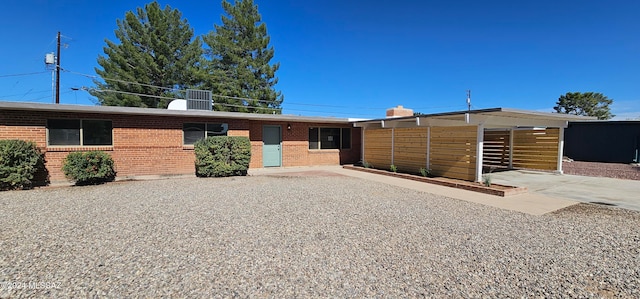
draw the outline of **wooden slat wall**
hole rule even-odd
[[[420,168],[426,168],[427,137],[428,131],[426,127],[418,127],[414,128],[396,128],[394,132],[394,165],[396,165],[399,171],[411,173],[419,173]]]
[[[475,180],[476,147],[477,139],[477,126],[467,126],[463,127],[431,127],[430,156],[430,167],[434,175],[471,181]]]
[[[391,164],[391,155],[392,129],[377,129],[373,130],[369,129],[364,131],[364,154],[363,161],[369,163],[374,167],[380,169],[388,169]]]
[[[559,129],[555,128],[550,129],[522,130],[514,130],[513,151],[513,168],[521,168],[545,170],[557,170],[558,149],[559,137]]]
[[[483,165],[490,167],[505,168],[509,166],[509,158],[510,134],[509,130],[500,130],[498,131],[485,131],[484,134],[483,159]]]

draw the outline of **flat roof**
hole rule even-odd
[[[592,121],[596,119],[595,117],[589,117],[565,114],[531,111],[506,108],[491,108],[485,109],[429,114],[416,116],[383,118],[370,120],[358,121],[354,122],[355,127],[376,128],[407,127],[432,126],[449,126],[482,125],[486,128],[532,127],[561,127],[566,128],[569,121]]]
[[[172,110],[153,108],[123,107],[115,106],[96,106],[80,105],[52,104],[0,101],[0,110],[38,111],[55,112],[89,113],[106,114],[135,115],[139,115],[192,117],[201,118],[217,118],[270,121],[285,121],[298,122],[321,123],[350,123],[349,119],[345,118],[323,117],[298,116],[294,115],[272,114],[243,113],[239,112],[210,111],[204,110]]]

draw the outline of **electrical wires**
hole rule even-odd
[[[0,78],[11,77],[27,76],[34,75],[42,74],[47,73],[51,73],[48,71],[43,71],[41,72],[24,73],[20,74],[12,74],[0,75]]]
[[[383,114],[387,107],[353,106],[321,104],[313,104],[287,101],[285,104],[288,106],[310,107],[336,109],[344,110],[349,112],[324,111],[320,110],[292,109],[286,108],[287,111],[328,114],[327,115],[337,114],[361,116],[378,117]],[[180,90],[176,88],[166,87],[112,78],[105,78],[64,69],[62,69],[64,72],[96,80],[116,82],[154,88],[171,92],[184,92],[184,90]],[[102,89],[88,88],[84,87],[83,89],[95,92],[105,92],[125,94],[146,97],[172,100],[177,98],[171,97],[138,93],[108,89]],[[211,94],[215,98],[219,98],[239,100],[247,103],[263,103],[267,104],[279,102],[277,100],[264,100],[223,95],[219,94]],[[252,105],[238,105],[218,102],[214,101],[214,105],[228,107],[270,110],[282,110],[282,108],[277,109],[268,107]],[[462,108],[466,105],[451,105],[447,106],[421,107],[413,108],[418,111],[452,108]],[[364,113],[352,112],[350,111],[361,111],[365,110],[370,111],[382,111],[382,113]]]

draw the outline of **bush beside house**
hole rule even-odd
[[[85,185],[98,184],[115,180],[116,173],[114,167],[114,162],[111,156],[104,152],[100,151],[88,151],[86,152],[73,152],[68,154],[64,161],[62,170],[67,178],[75,182],[76,185]]]
[[[37,184],[48,185],[48,175],[45,166],[44,154],[38,149],[35,143],[21,140],[0,140],[0,190],[27,189],[31,188]]]
[[[199,177],[213,177],[242,176],[247,175],[251,154],[251,146],[249,138],[236,136],[214,136],[198,141],[194,146],[196,158],[195,162],[196,174]]]

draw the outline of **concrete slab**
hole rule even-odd
[[[530,193],[537,194],[583,202],[596,203],[619,206],[627,209],[640,210],[640,181],[598,177],[591,177],[572,175],[564,175],[551,173],[521,170],[514,170],[510,171],[491,173],[492,182],[510,185],[527,187]]]
[[[508,210],[520,212],[533,215],[541,215],[576,204],[577,201],[566,199],[552,197],[540,194],[529,193],[510,196],[506,198],[492,195],[483,194],[471,191],[442,186],[410,180],[345,169],[339,166],[317,166],[313,167],[272,168],[254,169],[249,171],[249,175],[271,175],[294,174],[304,171],[314,172],[318,175],[322,175],[325,172],[331,172],[342,175],[360,178],[401,187],[434,194]]]

